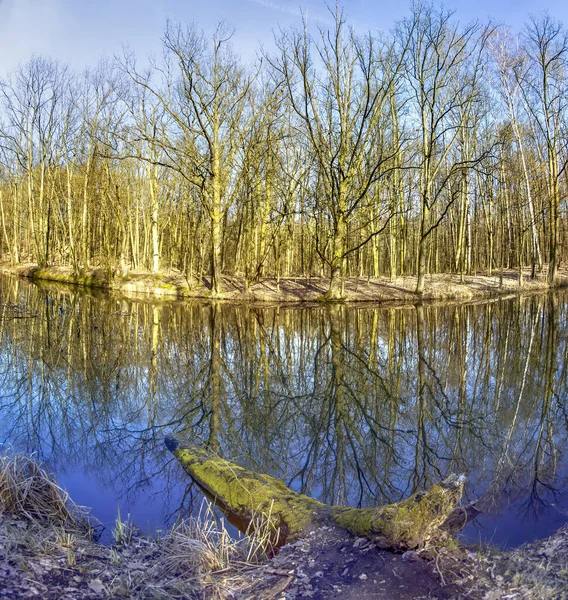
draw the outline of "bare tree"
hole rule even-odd
[[[566,72],[568,65],[568,33],[561,24],[546,14],[539,18],[531,18],[523,34],[524,48],[527,56],[526,67],[520,76],[522,83],[521,88],[525,101],[546,149],[549,223],[550,232],[549,241],[549,282],[554,285],[557,277],[559,258],[559,224],[561,195],[560,180],[567,167],[566,148],[566,122],[568,102],[568,79]]]
[[[330,283],[326,298],[332,300],[341,298],[346,257],[357,250],[384,229],[390,216],[385,217],[384,211],[376,211],[369,233],[360,243],[348,243],[348,227],[355,223],[360,209],[371,204],[370,193],[372,189],[392,166],[393,155],[387,151],[384,139],[387,135],[381,127],[389,127],[384,119],[389,109],[389,98],[399,73],[402,57],[393,57],[393,45],[379,45],[370,35],[361,40],[347,27],[343,13],[336,9],[334,27],[331,31],[321,30],[319,41],[314,41],[308,33],[305,22],[303,31],[282,33],[277,41],[279,55],[273,64],[280,74],[301,131],[317,165],[320,188],[316,193],[317,233],[321,238],[322,222],[329,218],[331,231],[330,238],[325,238],[320,252],[330,267]],[[328,256],[325,252],[328,242],[332,245]]]
[[[162,129],[161,135],[150,142],[159,146],[164,155],[164,160],[149,159],[174,169],[191,185],[198,189],[201,202],[210,220],[210,249],[212,292],[214,296],[220,295],[222,227],[224,218],[234,199],[235,168],[246,110],[251,80],[240,67],[230,45],[233,31],[224,24],[220,24],[210,40],[193,26],[174,25],[169,23],[164,38],[164,61],[162,65],[154,63],[153,68],[145,73],[139,73],[132,58],[128,56],[122,65],[135,82],[153,96],[169,120],[167,129]],[[160,84],[155,84],[151,77],[156,74],[161,76]],[[150,141],[146,132],[143,139]]]
[[[532,236],[533,265],[535,260],[539,263],[539,269],[542,270],[543,262],[537,228],[532,188],[531,177],[529,172],[525,138],[523,134],[522,111],[522,92],[521,88],[526,70],[526,56],[522,54],[519,47],[514,47],[515,41],[507,30],[503,30],[491,38],[490,49],[496,67],[498,87],[502,101],[506,108],[518,147],[525,181],[527,204],[529,212],[530,225]]]
[[[440,224],[457,197],[457,185],[450,191],[450,184],[455,177],[475,164],[479,160],[451,156],[459,138],[467,126],[472,107],[479,97],[478,82],[482,72],[483,59],[482,52],[490,30],[475,23],[462,28],[452,18],[453,13],[425,3],[419,3],[412,6],[412,16],[401,23],[398,34],[403,39],[409,39],[409,48],[405,63],[405,77],[408,83],[416,119],[417,142],[418,146],[416,160],[420,181],[420,226],[417,263],[417,279],[416,294],[423,294],[424,288],[430,235]]]
[[[25,183],[27,195],[27,228],[32,240],[35,258],[40,265],[47,265],[50,258],[50,245],[54,215],[54,208],[50,192],[50,179],[62,149],[62,133],[65,126],[65,99],[68,95],[69,75],[67,68],[51,60],[35,57],[25,65],[20,67],[8,78],[0,82],[0,93],[5,119],[3,131],[0,135],[0,144],[5,154],[11,155]]]

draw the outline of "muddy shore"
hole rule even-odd
[[[205,558],[202,542],[186,545],[183,555],[168,534],[161,539],[148,538],[135,531],[128,539],[110,546],[103,546],[76,531],[0,513],[0,587],[2,599],[35,598],[49,600],[88,600],[104,598],[177,599],[295,600],[300,598],[350,600],[484,599],[489,600],[560,600],[568,598],[568,528],[564,528],[545,540],[506,553],[497,550],[456,547],[433,552],[398,554],[379,549],[367,540],[325,529],[314,532],[309,538],[285,547],[270,561],[255,565],[236,562],[227,565],[215,564],[214,560]]]
[[[0,599],[89,600],[104,598],[124,598],[152,600],[297,600],[303,598],[349,600],[423,600],[427,599],[520,600],[568,600],[568,524],[545,540],[505,552],[490,548],[465,547],[450,537],[445,543],[417,551],[395,552],[379,548],[371,539],[353,535],[335,526],[313,525],[294,543],[285,544],[276,554],[268,538],[255,532],[235,538],[228,533],[224,522],[206,500],[199,516],[177,521],[170,529],[147,537],[127,518],[124,522],[118,514],[112,533],[113,545],[105,546],[98,542],[101,526],[85,507],[78,506],[47,471],[32,458],[19,454],[1,454],[0,459]]]
[[[508,270],[490,275],[478,274],[464,277],[463,282],[459,275],[441,274],[427,276],[425,294],[420,298],[414,293],[416,278],[412,276],[400,277],[391,282],[387,277],[363,279],[349,277],[345,282],[345,302],[362,303],[413,304],[419,301],[453,300],[464,301],[549,290],[550,286],[543,272],[532,279],[527,268],[520,283],[518,270]],[[51,281],[97,289],[109,290],[120,295],[131,297],[158,297],[162,299],[177,299],[184,298],[211,299],[210,282],[208,278],[197,281],[188,279],[178,272],[155,274],[140,272],[116,273],[110,274],[101,269],[85,270],[78,274],[69,267],[55,266],[41,268],[34,264],[16,265],[2,264],[0,272],[40,281]],[[328,286],[328,280],[324,278],[265,278],[246,287],[243,277],[225,275],[222,279],[222,295],[220,299],[225,301],[270,304],[305,304],[321,302]],[[556,288],[568,287],[568,269],[560,270]]]

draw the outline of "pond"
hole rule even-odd
[[[10,450],[36,454],[78,503],[89,506],[110,532],[119,509],[144,530],[162,528],[200,504],[202,496],[162,445],[165,434],[172,433],[185,440],[213,446],[226,457],[251,469],[281,477],[291,487],[328,503],[371,506],[399,500],[453,472],[467,474],[466,498],[477,498],[484,514],[463,533],[468,539],[488,541],[507,547],[548,535],[568,519],[568,434],[568,295],[565,291],[471,304],[424,305],[397,308],[364,306],[262,307],[192,302],[159,302],[126,300],[77,288],[34,284],[4,275],[0,280],[0,443]]]

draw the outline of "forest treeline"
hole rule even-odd
[[[213,294],[219,294],[222,273],[243,276],[246,285],[265,276],[329,276],[328,298],[341,297],[344,277],[417,275],[417,293],[423,293],[427,273],[452,272],[464,275],[533,265],[533,275],[546,269],[552,284],[567,253],[568,31],[548,14],[529,19],[520,36],[494,24],[462,24],[452,12],[428,3],[417,3],[390,32],[362,34],[350,27],[340,7],[333,14],[333,24],[312,34],[306,27],[276,32],[274,49],[247,63],[233,51],[230,27],[223,23],[209,36],[194,25],[167,23],[161,57],[141,62],[130,52],[81,73],[46,57],[35,57],[0,80],[0,245],[2,256],[16,264],[23,261],[72,266],[77,273],[94,265],[109,272],[179,270],[192,282],[209,276]]]

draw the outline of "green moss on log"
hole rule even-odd
[[[452,514],[462,496],[464,477],[451,477],[424,492],[418,493],[401,502],[376,508],[362,509],[329,506],[289,489],[281,480],[266,474],[259,474],[245,469],[202,448],[190,445],[182,447],[175,438],[168,436],[165,441],[168,448],[205,493],[223,510],[230,520],[245,529],[255,515],[271,514],[276,520],[288,542],[300,537],[311,527],[326,524],[336,525],[355,534],[371,538],[384,547],[399,549],[413,549],[441,543],[447,539],[449,533],[440,527]]]
[[[109,288],[109,282],[105,274],[102,270],[93,270],[82,272],[74,272],[66,268],[50,267],[34,267],[25,275],[31,279],[38,281],[51,281],[88,287]]]
[[[364,509],[334,507],[334,519],[338,525],[358,535],[362,535],[372,538],[382,546],[398,549],[413,549],[440,543],[448,537],[447,531],[440,528],[452,514],[462,495],[465,478],[452,476],[442,482],[434,485],[427,491],[417,493],[407,499],[397,503],[380,507]]]
[[[185,470],[228,516],[234,522],[243,522],[247,526],[255,515],[270,514],[284,531],[288,540],[297,539],[307,526],[324,518],[329,511],[329,507],[313,499],[289,489],[283,481],[269,475],[254,473],[198,447],[192,446],[181,448],[173,438],[167,438],[166,443]]]

